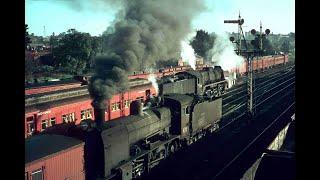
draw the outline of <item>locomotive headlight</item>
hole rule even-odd
[[[231,42],[234,42],[235,38],[231,36],[229,39]]]

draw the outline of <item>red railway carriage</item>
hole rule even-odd
[[[40,136],[36,136],[26,139],[25,144],[25,179],[31,180],[40,179],[50,180],[65,179],[70,179],[85,180],[84,157],[84,142],[73,138],[59,135],[42,135]]]
[[[75,124],[79,124],[81,120],[89,118],[94,118],[93,108],[91,104],[92,101],[88,94],[80,97],[75,97],[38,104],[33,105],[26,107],[25,120],[25,137],[32,136],[30,135],[36,134],[42,131],[48,127],[57,124],[75,122]],[[108,106],[105,115],[105,119],[108,120],[130,115],[130,110],[129,106],[131,101],[138,99],[145,101],[152,95],[153,96],[157,95],[154,87],[150,83],[142,85],[134,86],[127,91],[119,94],[114,95],[111,99],[107,101]]]

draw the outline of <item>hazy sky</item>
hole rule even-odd
[[[254,28],[258,31],[260,21],[261,19],[263,26],[263,30],[269,28],[273,33],[277,34],[279,33],[286,34],[290,32],[295,32],[295,0],[208,0],[203,0],[207,7],[207,11],[196,17],[193,22],[193,29],[203,29],[209,32],[220,32],[224,31],[233,32],[237,32],[237,26],[230,24],[224,24],[222,20],[229,19],[238,19],[239,9],[241,14],[245,21],[243,25],[244,31],[248,31]],[[99,2],[104,0],[94,0],[97,2],[95,6],[86,2],[86,0],[73,0],[75,1],[83,1],[82,6],[82,10],[68,2],[73,1],[71,0],[25,0],[25,9],[26,7],[25,21],[29,28],[29,33],[33,33],[37,35],[44,35],[44,25],[45,27],[45,35],[57,34],[64,32],[71,28],[74,28],[82,32],[88,32],[92,35],[98,35],[103,33],[114,19],[117,11],[114,6],[109,6]]]

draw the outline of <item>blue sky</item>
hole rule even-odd
[[[241,15],[245,21],[243,28],[246,32],[254,28],[258,30],[260,20],[262,21],[263,29],[269,28],[273,33],[277,34],[279,33],[286,34],[290,32],[295,32],[295,1],[293,0],[236,0],[203,0],[208,9],[194,19],[192,24],[194,29],[203,29],[209,32],[220,32],[224,31],[233,32],[237,32],[237,25],[225,24],[224,25],[223,20],[228,19],[237,19],[239,11],[240,9]],[[87,3],[83,3],[84,8],[80,11],[73,7],[67,4],[69,0],[25,0],[25,21],[29,28],[29,33],[33,33],[37,35],[44,35],[44,25],[45,27],[45,35],[57,34],[64,32],[71,28],[74,28],[82,32],[88,32],[92,35],[98,35],[105,31],[110,24],[115,18],[115,14],[118,10],[113,7],[104,5],[99,3],[94,7]],[[101,0],[95,0],[98,2]]]

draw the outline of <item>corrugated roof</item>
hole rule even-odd
[[[48,156],[78,145],[82,143],[84,143],[83,142],[74,138],[58,135],[54,135],[47,134],[43,135],[33,136],[25,140],[25,164],[29,163],[34,161]]]

